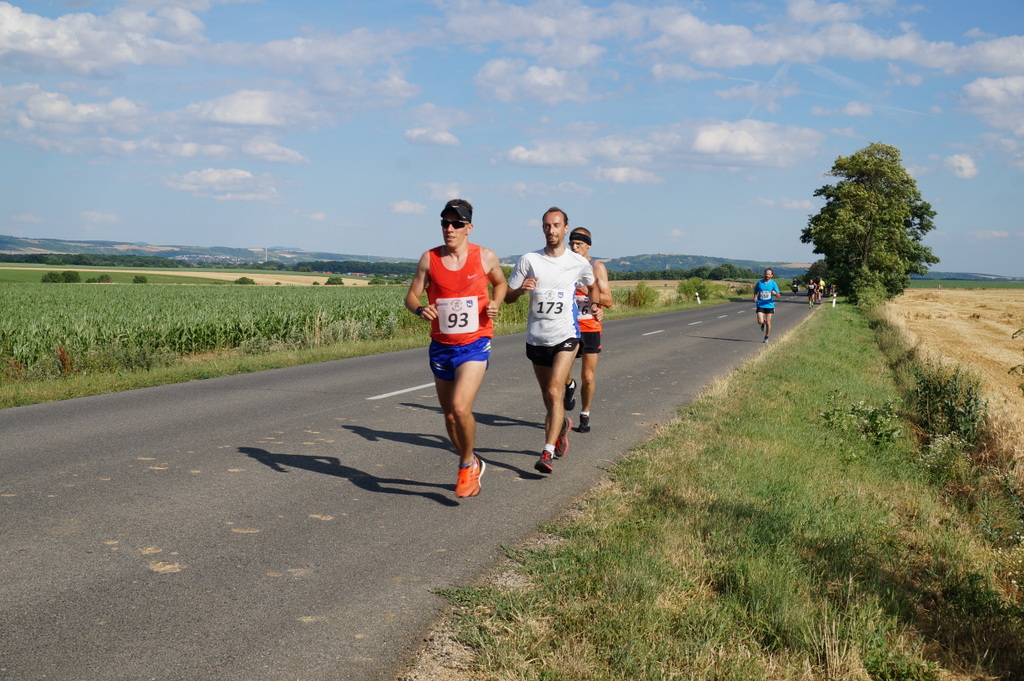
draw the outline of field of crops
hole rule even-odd
[[[1024,281],[988,280],[930,280],[912,279],[910,283],[910,288],[915,289],[938,289],[942,288],[971,289],[1020,289],[1024,288]]]
[[[65,374],[91,370],[140,370],[178,357],[230,349],[259,352],[278,346],[307,347],[360,339],[386,338],[420,323],[403,308],[405,287],[305,287],[18,284],[0,286],[0,358],[8,377],[32,377]]]

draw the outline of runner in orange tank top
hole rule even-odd
[[[410,312],[431,323],[430,364],[448,435],[460,458],[455,493],[457,497],[476,496],[480,490],[480,478],[487,464],[474,453],[476,424],[472,409],[489,361],[493,323],[507,289],[504,273],[494,252],[469,242],[469,235],[473,228],[471,203],[460,198],[448,202],[441,213],[443,245],[422,253],[404,304]],[[427,293],[427,305],[422,304],[423,293]]]
[[[576,300],[579,311],[579,325],[581,333],[581,342],[577,355],[582,358],[581,379],[581,411],[576,431],[581,433],[590,431],[590,412],[596,388],[596,369],[602,346],[602,330],[603,310],[612,306],[613,302],[606,266],[598,260],[589,258],[589,253],[592,243],[592,236],[589,230],[581,227],[573,229],[569,236],[569,245],[572,250],[582,256],[589,259],[593,268],[599,292],[599,299],[595,301],[591,300],[586,287],[577,287]],[[576,382],[572,378],[566,388],[565,409],[570,412],[575,406],[575,396]]]

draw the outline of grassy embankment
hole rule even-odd
[[[672,423],[610,471],[611,483],[588,496],[564,522],[544,529],[552,535],[542,548],[508,552],[525,586],[483,586],[452,591],[456,638],[474,650],[474,668],[464,678],[569,680],[724,679],[877,679],[896,680],[1024,678],[1024,612],[1017,582],[1024,578],[1020,490],[997,489],[1005,471],[993,473],[991,454],[983,467],[960,455],[940,456],[942,437],[930,440],[903,419],[906,391],[914,371],[913,356],[883,324],[877,334],[857,308],[822,308],[801,327],[799,341],[793,334],[711,389]]]

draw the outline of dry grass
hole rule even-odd
[[[908,289],[906,293],[888,304],[887,311],[890,321],[904,333],[912,346],[918,346],[933,358],[957,363],[972,370],[980,379],[990,406],[990,425],[996,445],[1018,462],[1024,461],[1024,394],[1021,389],[1022,376],[1008,373],[1011,367],[1024,363],[1024,339],[1013,339],[1013,333],[1024,326],[1024,289]],[[1018,463],[1016,473],[1024,489],[1024,464]]]

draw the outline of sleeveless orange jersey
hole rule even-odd
[[[480,246],[468,243],[468,253],[465,265],[458,271],[447,270],[442,261],[442,246],[430,250],[429,279],[427,293],[429,302],[437,307],[439,317],[431,322],[431,338],[441,343],[452,345],[465,345],[484,337],[493,338],[493,326],[491,318],[487,316],[486,309],[490,299],[488,275],[483,265]]]
[[[576,303],[579,310],[578,324],[581,332],[602,332],[602,323],[593,317],[592,303],[589,298],[587,287],[581,288],[577,287],[575,295]]]

